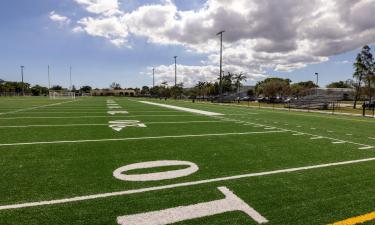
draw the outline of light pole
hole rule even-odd
[[[49,90],[51,88],[50,77],[50,67],[48,64],[48,84]]]
[[[177,56],[174,56],[175,64],[175,88],[177,85]]]
[[[223,45],[223,33],[225,32],[224,30],[219,32],[218,31],[217,35],[220,35],[220,67],[219,88],[220,101],[222,101],[222,63],[223,55],[222,57]]]
[[[70,75],[69,79],[70,81],[69,80],[70,84],[70,88],[71,92],[73,88],[72,85],[72,68],[70,65],[70,71],[69,75]]]
[[[316,95],[318,95],[319,80],[319,73],[315,73],[316,79]]]
[[[21,65],[20,68],[21,66],[21,76],[22,90],[22,94],[24,97],[24,66]]]

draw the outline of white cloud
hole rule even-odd
[[[57,14],[55,11],[51,11],[49,14],[49,17],[52,21],[57,22],[61,25],[68,24],[71,22],[69,18],[68,17]]]
[[[88,12],[98,14],[103,14],[108,16],[120,13],[118,0],[75,0],[78,4],[82,5]]]
[[[113,44],[119,47],[127,43],[126,39],[128,35],[127,27],[122,24],[120,20],[115,17],[95,18],[87,17],[82,19],[77,22],[80,26],[73,29],[78,31],[83,30],[88,34],[94,36],[103,37],[109,40]]]
[[[271,0],[208,0],[200,9],[184,11],[179,9],[171,0],[164,0],[159,4],[150,4],[144,5],[130,12],[120,12],[118,0],[75,0],[89,12],[99,14],[95,16],[82,18],[78,22],[80,28],[90,35],[102,37],[107,39],[116,46],[129,46],[128,39],[130,35],[145,38],[149,43],[168,45],[183,45],[187,51],[206,54],[208,60],[203,64],[195,66],[182,66],[182,73],[187,73],[186,83],[190,83],[195,79],[209,79],[217,67],[219,42],[216,33],[221,30],[227,30],[224,34],[224,64],[227,70],[243,71],[255,80],[258,75],[265,75],[267,70],[271,70],[287,72],[305,67],[310,64],[320,63],[328,60],[330,56],[353,50],[367,44],[375,43],[375,24],[371,18],[375,13],[375,0],[281,0],[277,1]],[[159,71],[164,71],[161,79],[172,79],[174,74],[169,72],[170,66],[161,66]]]

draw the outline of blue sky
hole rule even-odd
[[[173,4],[179,12],[185,12],[189,10],[196,12],[208,7],[203,0],[190,1],[178,0],[167,3],[163,1],[130,0],[119,1],[120,15],[103,15],[88,11],[85,6],[73,0],[1,0],[0,5],[0,27],[1,31],[0,42],[0,79],[9,80],[20,80],[20,65],[25,65],[25,80],[32,84],[47,85],[47,65],[51,66],[51,79],[53,85],[62,85],[66,87],[69,85],[69,66],[73,66],[73,82],[75,86],[90,85],[96,87],[108,87],[111,82],[118,82],[125,87],[151,85],[150,67],[156,66],[161,73],[158,82],[168,78],[174,55],[178,55],[178,61],[184,69],[179,71],[181,76],[194,76],[191,67],[207,66],[218,67],[215,60],[216,53],[211,50],[200,51],[200,44],[175,39],[167,32],[168,41],[157,42],[164,35],[159,33],[156,38],[150,35],[139,34],[129,28],[129,36],[119,38],[126,38],[127,44],[123,46],[117,46],[111,43],[109,38],[84,31],[89,26],[76,23],[86,17],[96,19],[109,18],[109,17],[118,19],[124,15],[135,11],[141,6]],[[363,41],[335,54],[331,53],[319,55],[316,57],[328,57],[323,60],[301,60],[305,65],[287,72],[275,69],[275,65],[268,67],[262,67],[261,72],[264,76],[288,77],[294,81],[312,80],[316,71],[320,73],[321,86],[333,81],[350,79],[353,72],[352,63]],[[250,77],[252,73],[259,74],[259,65],[252,67],[240,66],[234,63],[232,68],[249,71]],[[69,23],[57,22],[51,19],[51,12],[68,18]],[[242,39],[236,40],[226,40],[227,48],[235,49],[236,45],[241,45]],[[253,84],[264,77],[255,76],[249,79],[248,84]],[[77,26],[81,28],[82,32],[72,32]],[[199,78],[212,76],[202,74]],[[234,57],[229,53],[225,56]],[[185,83],[196,81],[194,79]],[[114,34],[110,33],[111,39]],[[177,32],[176,36],[181,36]]]

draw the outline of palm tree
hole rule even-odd
[[[241,84],[242,82],[247,80],[246,74],[245,76],[244,73],[243,74],[242,72],[238,74],[234,74],[233,79],[235,82],[235,83],[237,90],[238,97],[239,97]]]
[[[199,95],[204,97],[203,89],[205,88],[205,82],[202,82],[200,80],[196,86],[197,87],[199,91]]]

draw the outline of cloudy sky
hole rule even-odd
[[[259,80],[272,76],[287,77],[294,81],[313,80],[315,71],[320,74],[321,86],[336,80],[345,80],[351,77],[353,60],[359,48],[366,44],[373,46],[375,42],[375,0],[183,0],[0,0],[0,78],[7,80],[20,80],[20,65],[25,65],[25,79],[32,84],[47,85],[47,64],[51,66],[52,84],[69,85],[69,65],[73,66],[73,81],[76,86],[89,85],[97,87],[108,87],[111,82],[115,81],[125,86],[152,85],[151,69],[155,66],[157,82],[168,81],[172,85],[174,76],[173,56],[178,55],[178,80],[188,86],[199,80],[214,80],[218,73],[219,52],[218,31],[225,30],[224,37],[224,71],[243,72],[248,76],[248,84],[254,84]]]

